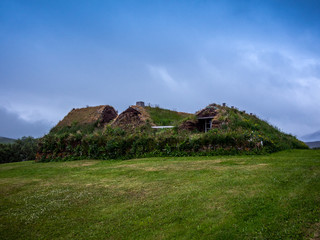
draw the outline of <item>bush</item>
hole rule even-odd
[[[0,144],[0,163],[19,162],[19,161],[34,160],[36,157],[38,140],[33,138],[34,137],[23,137],[23,138],[16,140],[14,143],[10,144]]]

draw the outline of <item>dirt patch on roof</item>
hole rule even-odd
[[[203,109],[197,112],[196,115],[196,116],[200,118],[203,117],[214,117],[218,115],[220,107],[216,104],[211,104],[209,105]]]
[[[185,130],[192,131],[197,129],[199,128],[198,124],[199,125],[197,120],[195,119],[191,119],[193,120],[188,120],[184,121],[179,125],[179,129],[181,130]]]
[[[73,124],[88,124],[98,122],[101,124],[109,123],[110,122],[117,117],[117,113],[113,107],[108,105],[100,105],[100,106],[72,109],[57,125],[57,127],[71,126]]]
[[[316,223],[310,227],[307,231],[307,235],[309,238],[307,239],[314,240],[320,240],[320,223]]]
[[[150,116],[144,108],[140,106],[132,105],[134,106],[131,106],[123,112],[116,118],[112,124],[112,126],[120,127],[125,129],[138,127],[143,125],[147,123],[148,122],[152,125],[154,125],[151,120]]]

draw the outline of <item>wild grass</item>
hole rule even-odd
[[[114,160],[109,161],[91,160],[43,163],[25,162],[5,164],[0,164],[0,239],[309,239],[319,234],[320,210],[320,150],[291,150],[268,155],[252,156],[232,156],[165,158],[149,158],[124,161]]]
[[[157,107],[145,107],[146,110],[149,114],[154,124],[158,125],[159,126],[166,126],[170,125],[174,126],[178,124],[177,123],[187,117],[192,116],[192,114],[184,113],[175,111],[167,110],[169,109],[164,109]]]
[[[78,124],[80,123],[75,122],[73,123],[69,126],[56,126],[51,129],[49,134],[54,134],[59,135],[68,134],[73,133],[71,134],[79,133],[84,134],[88,134],[92,133],[96,130],[98,130],[98,121],[97,121],[93,123]]]

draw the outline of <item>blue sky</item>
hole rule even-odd
[[[66,1],[29,1],[1,0],[0,8],[0,136],[13,137],[20,137],[24,135],[41,136],[66,115],[72,108],[106,104],[112,105],[120,112],[140,100],[166,108],[189,112],[195,112],[211,103],[226,103],[256,114],[286,132],[299,136],[318,131],[320,127],[320,2],[311,0],[297,1],[127,1],[70,0]]]

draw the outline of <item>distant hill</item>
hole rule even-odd
[[[16,141],[16,139],[13,139],[4,137],[0,137],[0,143],[5,144],[12,143]]]
[[[302,140],[307,141],[311,141],[309,142],[314,141],[320,141],[320,130],[315,132],[301,137]]]
[[[305,142],[307,146],[308,144],[308,147],[312,149],[316,148],[320,148],[320,141],[317,141],[313,142]]]

